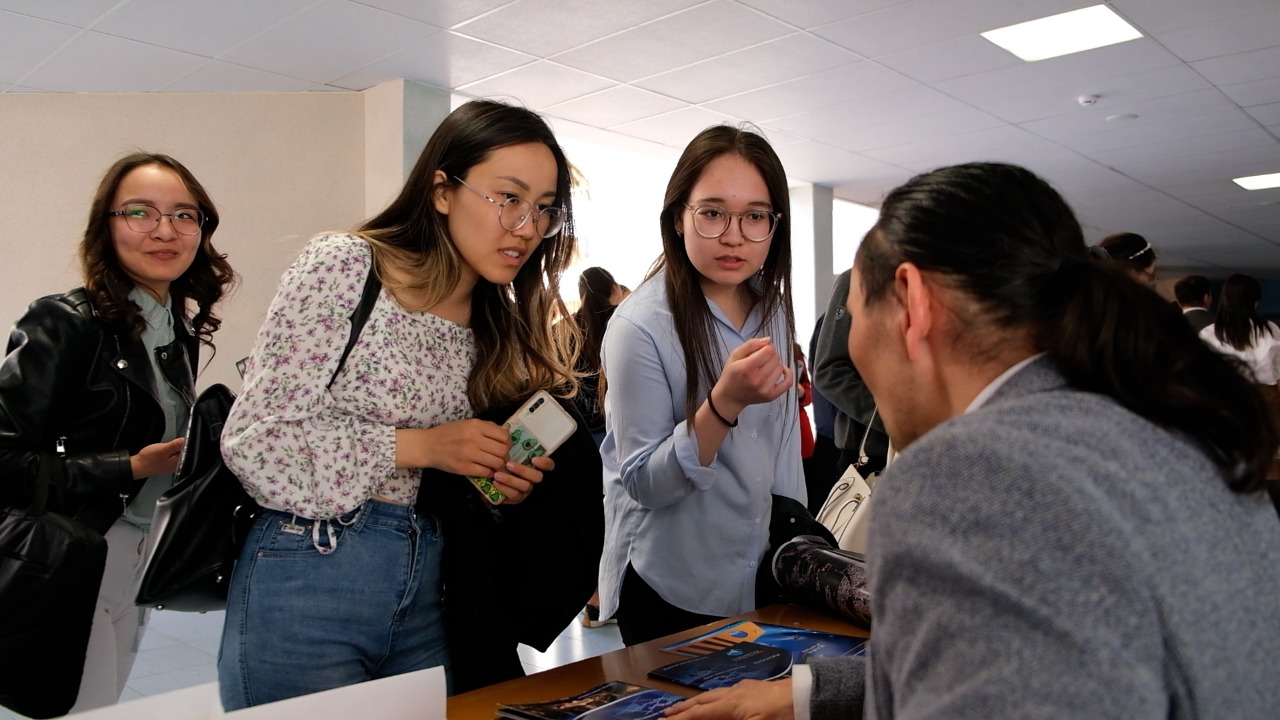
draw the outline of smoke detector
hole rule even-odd
[[[1089,107],[1094,105],[1099,101],[1099,96],[1095,95],[1082,95],[1077,98],[1077,102],[1084,107]]]

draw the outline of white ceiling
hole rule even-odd
[[[1025,63],[979,37],[986,30],[1095,4],[1093,0],[256,0],[0,0],[0,92],[227,92],[356,91],[401,76],[473,96],[511,96],[548,115],[679,149],[707,124],[748,120],[764,128],[793,178],[833,186],[837,197],[874,205],[886,191],[919,171],[968,160],[1002,160],[1026,165],[1052,181],[1073,202],[1091,241],[1117,229],[1142,232],[1159,247],[1166,265],[1221,275],[1236,269],[1280,276],[1280,190],[1246,192],[1230,182],[1231,177],[1280,172],[1280,0],[1112,0],[1106,3],[1145,34],[1140,40],[1036,63]],[[1100,96],[1096,106],[1081,107],[1076,98],[1088,94]],[[1107,122],[1109,115],[1137,114],[1137,120]]]

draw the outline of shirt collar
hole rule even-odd
[[[1020,361],[1007,369],[990,382],[971,402],[964,412],[968,413],[976,410],[989,401],[1004,384],[1026,366],[1047,353],[1041,352],[1032,355]]]
[[[136,284],[130,292],[128,297],[140,308],[142,317],[149,327],[153,329],[162,329],[173,328],[173,318],[168,308],[160,303],[149,293]]]

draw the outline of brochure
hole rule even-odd
[[[740,642],[712,653],[687,659],[658,668],[647,673],[651,677],[702,690],[708,690],[731,686],[744,679],[769,680],[789,674],[792,666],[792,655],[788,650],[750,642]]]
[[[856,637],[803,628],[789,627],[749,621],[739,621],[699,636],[665,646],[661,650],[692,657],[710,654],[745,641],[790,651],[793,664],[805,663],[811,657],[830,658],[865,654],[867,638]]]
[[[501,706],[498,711],[499,716],[516,720],[575,720],[581,718],[592,720],[656,720],[662,717],[662,710],[686,699],[680,696],[651,688],[619,681],[604,684],[568,698],[546,702],[509,705]]]

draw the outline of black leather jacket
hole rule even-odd
[[[56,508],[104,534],[122,513],[125,505],[145,481],[133,479],[129,457],[145,446],[162,441],[166,429],[151,364],[142,343],[98,317],[83,288],[35,300],[11,331],[6,356],[0,366],[0,502],[21,505],[31,497],[42,453],[63,465],[65,483],[62,501]],[[156,350],[166,381],[192,401],[199,345],[181,321],[174,322],[175,342]]]

